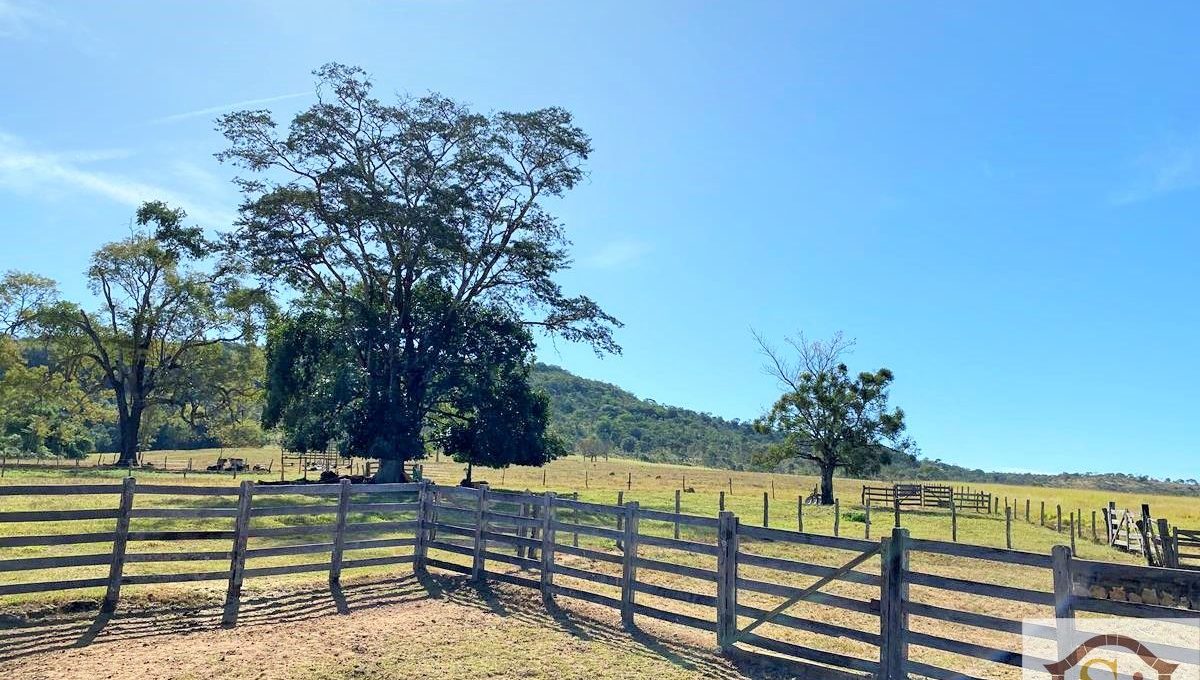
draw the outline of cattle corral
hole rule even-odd
[[[412,485],[316,485],[189,487],[124,482],[97,486],[109,503],[83,503],[89,508],[19,511],[1,516],[10,528],[35,519],[66,523],[115,521],[116,531],[7,536],[0,545],[15,548],[110,540],[110,550],[81,555],[28,557],[6,562],[17,582],[0,587],[8,595],[61,585],[33,586],[29,576],[39,567],[57,576],[72,568],[107,567],[105,575],[81,578],[73,585],[100,590],[154,588],[174,583],[186,590],[209,579],[225,586],[224,622],[235,623],[243,590],[262,582],[320,574],[339,590],[342,570],[372,573],[412,563],[419,574],[428,568],[536,590],[549,600],[580,600],[615,610],[625,621],[662,620],[704,631],[714,645],[752,647],[853,673],[877,673],[888,649],[911,648],[909,670],[933,676],[997,677],[1011,671],[1020,618],[1055,611],[1054,560],[1047,554],[992,549],[911,537],[903,529],[880,541],[797,532],[739,522],[732,513],[693,514],[563,499],[551,495]],[[1076,608],[1161,613],[1169,607],[1137,603],[1146,597],[1095,600],[1097,579],[1115,581],[1133,574],[1150,584],[1156,570],[1115,571],[1099,562],[1061,557],[1057,568],[1077,577]],[[1157,594],[1154,602],[1195,607],[1200,590]],[[40,489],[76,500],[93,497],[79,485]],[[38,487],[0,487],[9,498],[36,496]],[[899,593],[912,587],[901,619],[894,605]],[[798,603],[757,624],[783,602],[799,597]],[[187,518],[202,528],[164,528]],[[134,498],[151,498],[154,508],[132,503]],[[906,569],[883,568],[911,560]],[[173,498],[176,507],[160,507]]]

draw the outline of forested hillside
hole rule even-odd
[[[551,425],[578,453],[614,454],[651,461],[690,463],[741,470],[752,467],[752,455],[770,443],[769,438],[754,431],[750,422],[732,420],[639,398],[615,385],[579,377],[561,368],[539,363],[533,368],[532,383],[549,394],[551,402]]]
[[[755,468],[753,454],[771,444],[771,437],[757,433],[749,422],[733,420],[642,399],[615,385],[580,377],[558,367],[540,363],[534,366],[532,382],[550,395],[551,425],[576,453],[632,457],[647,461],[684,463],[739,470]],[[948,480],[966,482],[1133,491],[1186,495],[1200,495],[1196,480],[1165,480],[1121,472],[1097,474],[1077,473],[1045,474],[1010,472],[992,472],[964,467],[910,453],[892,452],[890,464],[884,465],[875,477],[882,480]],[[802,460],[781,464],[780,470],[814,475],[816,467]]]

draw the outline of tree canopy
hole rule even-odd
[[[611,334],[618,322],[587,297],[566,295],[553,276],[569,264],[564,229],[545,204],[578,184],[591,144],[566,111],[554,107],[521,113],[481,114],[437,94],[385,103],[373,97],[371,79],[360,69],[332,64],[318,70],[318,103],[293,118],[284,135],[267,111],[240,111],[222,117],[217,124],[230,144],[218,157],[248,172],[239,182],[245,196],[239,226],[229,239],[230,248],[266,280],[299,292],[298,302],[271,333],[268,417],[282,425],[287,439],[306,447],[340,446],[349,453],[381,458],[384,478],[400,478],[402,462],[423,456],[430,433],[446,419],[471,420],[488,413],[463,395],[488,393],[479,380],[487,361],[498,353],[528,362],[530,329],[592,346],[599,353],[620,351]],[[321,388],[313,394],[277,391],[320,376]],[[339,415],[322,425],[310,417],[322,409]],[[513,437],[520,435],[536,422],[511,423]],[[466,445],[462,435],[446,441]],[[519,373],[502,371],[509,381]]]

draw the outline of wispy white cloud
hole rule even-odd
[[[1133,178],[1109,197],[1114,205],[1127,205],[1154,199],[1172,193],[1200,188],[1200,133],[1185,137],[1175,137],[1138,157],[1133,164]]]
[[[37,26],[50,22],[49,17],[41,7],[27,2],[19,2],[15,0],[0,0],[0,38],[26,38],[36,33]]]
[[[584,259],[587,265],[597,268],[615,268],[630,264],[640,259],[652,250],[650,244],[641,241],[629,239],[621,239],[607,243]]]
[[[0,132],[0,189],[46,199],[56,199],[82,192],[133,208],[148,200],[161,200],[185,208],[197,222],[206,226],[221,227],[232,223],[235,217],[233,212],[155,183],[143,181],[117,173],[107,172],[91,166],[99,162],[127,157],[133,154],[125,150],[116,149],[88,152],[48,152],[32,149],[18,137]]]
[[[154,119],[149,122],[155,124],[169,123],[194,118],[208,116],[236,109],[259,106],[312,95],[312,92],[299,92],[223,104],[185,112],[173,114]]]

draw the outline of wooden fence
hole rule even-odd
[[[868,504],[902,509],[919,508],[954,508],[961,511],[966,510],[988,513],[993,511],[993,496],[989,493],[956,488],[946,485],[916,484],[904,484],[899,483],[889,486],[874,486],[864,485],[861,494],[861,502],[864,506]]]
[[[737,646],[781,654],[813,665],[813,677],[940,678],[995,677],[979,663],[1019,668],[1021,619],[1033,616],[1069,618],[1078,610],[1136,617],[1194,617],[1200,605],[1200,572],[1107,564],[1076,559],[1064,545],[1048,555],[912,538],[898,527],[880,541],[828,536],[741,524],[732,512],[706,517],[641,508],[636,502],[610,506],[554,496],[418,484],[241,485],[237,488],[141,485],[131,478],[118,485],[0,486],[0,495],[49,496],[109,494],[118,497],[116,508],[0,512],[0,523],[115,519],[115,529],[97,533],[0,536],[0,547],[107,544],[109,549],[94,554],[0,560],[0,573],[107,564],[108,577],[0,584],[0,595],[103,587],[105,612],[116,608],[122,586],[219,580],[228,583],[223,622],[235,624],[245,578],[325,571],[333,588],[346,568],[412,563],[417,572],[434,568],[536,589],[548,602],[562,596],[614,608],[628,624],[640,615],[707,631],[726,652]],[[133,530],[132,521],[164,519],[232,520],[232,528],[173,531]],[[169,508],[135,507],[135,500],[163,495],[222,497],[236,506]],[[133,564],[217,560],[223,567],[187,573],[128,573]],[[998,563],[1024,570],[1051,587],[1040,589],[982,580]],[[129,549],[143,541],[200,541],[222,541],[219,549],[187,552],[146,552]],[[937,574],[929,565],[942,558],[979,561],[970,578]],[[334,522],[256,527],[255,518],[333,516]],[[328,558],[302,564],[256,566],[262,558],[326,553]],[[909,619],[949,623],[977,633],[945,635]],[[255,538],[304,537],[311,542],[258,547]],[[355,559],[354,551],[388,549],[388,555]],[[822,607],[823,616],[795,608]]]

